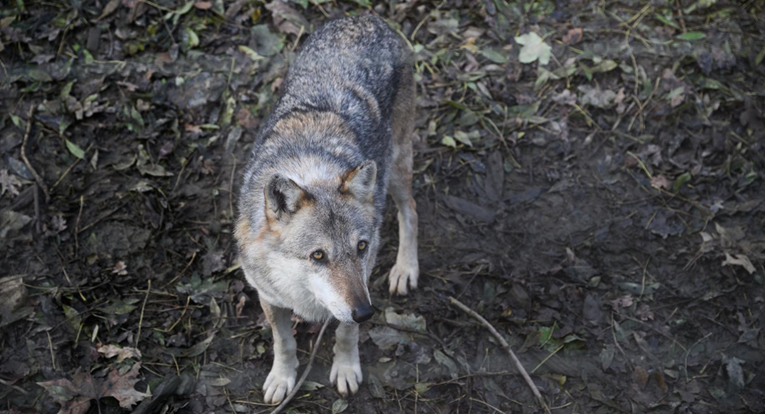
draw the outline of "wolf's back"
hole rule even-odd
[[[390,120],[392,105],[402,72],[409,67],[409,54],[399,37],[378,16],[367,15],[330,21],[311,35],[290,67],[284,85],[284,92],[271,117],[272,121],[264,129],[264,133],[278,120],[292,111],[303,110],[331,111],[340,114],[356,131],[376,131],[378,126]],[[380,113],[377,120],[375,113]]]
[[[404,79],[411,79],[410,55],[402,41],[384,21],[372,14],[330,21],[311,35],[288,70],[281,97],[253,143],[253,150],[245,172],[240,205],[243,209],[255,209],[262,205],[261,199],[264,175],[267,171],[278,170],[285,160],[304,158],[321,158],[323,162],[344,171],[354,168],[365,160],[376,160],[378,185],[375,192],[375,203],[380,212],[384,206],[388,169],[392,155],[392,113],[397,92]]]

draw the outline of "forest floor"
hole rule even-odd
[[[386,277],[396,258],[396,213],[390,202],[371,292],[377,315],[361,327],[360,351],[365,380],[357,395],[343,399],[328,381],[333,335],[326,335],[307,383],[286,412],[409,413],[542,412],[528,387],[489,332],[448,303],[451,295],[483,315],[511,344],[554,413],[734,413],[765,411],[765,288],[765,4],[756,0],[560,1],[372,1],[309,0],[278,1],[86,0],[48,2],[15,0],[0,7],[0,410],[5,413],[266,412],[261,387],[272,362],[272,340],[254,290],[245,285],[232,238],[239,181],[255,133],[277,98],[286,68],[310,33],[331,17],[375,11],[405,37],[415,56],[418,101],[414,187],[420,220],[420,284],[408,297],[389,297]],[[299,357],[304,368],[319,329],[297,322]]]

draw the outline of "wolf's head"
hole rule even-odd
[[[379,241],[375,221],[374,197],[377,172],[375,161],[367,161],[332,180],[322,180],[301,185],[279,173],[272,175],[264,187],[264,228],[256,242],[262,244],[259,256],[269,273],[281,296],[289,296],[293,301],[317,302],[343,323],[367,321],[374,314],[367,286],[367,280],[373,266]],[[302,307],[299,303],[293,306],[297,314]]]

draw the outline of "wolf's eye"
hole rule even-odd
[[[363,241],[359,241],[358,246],[358,250],[361,252],[365,251],[367,248],[367,242],[362,240]]]
[[[316,250],[318,251],[314,251],[311,255],[311,257],[313,260],[320,261],[324,260],[325,256],[325,253],[321,250]]]

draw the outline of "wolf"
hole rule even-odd
[[[415,113],[415,90],[411,54],[396,33],[380,17],[368,15],[332,20],[310,35],[289,69],[278,101],[255,139],[242,182],[235,236],[246,280],[258,291],[261,306],[273,330],[274,362],[263,386],[265,403],[281,402],[295,385],[298,362],[290,321],[292,312],[308,321],[321,322],[331,318],[339,319],[330,378],[342,395],[356,392],[362,379],[358,348],[358,324],[372,318],[374,311],[367,285],[380,247],[380,233],[386,196],[389,192],[398,208],[399,242],[396,262],[389,274],[389,292],[405,295],[418,284],[417,223],[416,203],[412,196],[412,132]]]

